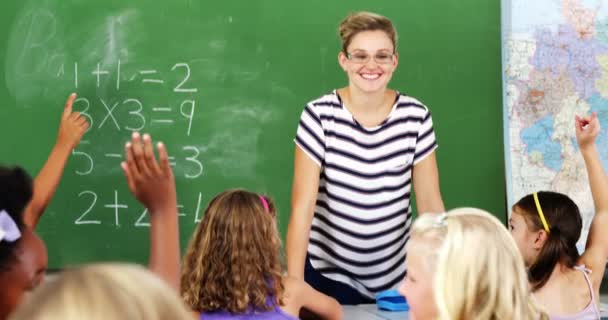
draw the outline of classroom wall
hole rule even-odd
[[[235,1],[147,0],[135,3],[116,0],[25,0],[0,3],[0,100],[1,163],[22,165],[35,175],[41,168],[54,143],[63,104],[70,91],[80,94],[74,109],[83,112],[93,124],[80,145],[74,150],[56,195],[37,229],[48,245],[51,267],[101,260],[147,261],[149,225],[144,209],[130,196],[119,166],[124,144],[134,129],[149,133],[165,142],[173,160],[179,197],[181,236],[184,247],[205,206],[215,194],[227,188],[243,187],[273,196],[280,210],[279,227],[284,236],[289,216],[295,131],[304,103],[347,83],[336,59],[340,46],[336,31],[339,21],[350,11],[371,10],[392,18],[399,32],[399,66],[390,86],[423,101],[431,109],[439,146],[437,153],[442,192],[447,207],[474,206],[488,210],[505,220],[505,194],[503,160],[499,2],[478,0],[374,1],[333,2],[310,0],[301,2],[270,0]]]

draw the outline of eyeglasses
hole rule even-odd
[[[347,58],[352,62],[358,64],[363,64],[367,63],[370,59],[371,55],[364,51],[358,51],[351,53],[346,53]],[[376,53],[373,57],[375,62],[379,64],[392,64],[395,54],[391,52],[381,51]]]

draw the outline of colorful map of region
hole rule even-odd
[[[579,206],[583,215],[584,229],[578,248],[583,248],[594,211],[584,163],[576,144],[574,125],[574,116],[596,112],[603,127],[597,142],[604,168],[608,168],[608,36],[608,2],[599,0],[592,1],[578,0],[502,0],[504,106],[504,130],[509,206],[525,195],[535,191],[548,190],[568,194]]]

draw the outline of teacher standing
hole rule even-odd
[[[397,34],[391,21],[385,17],[369,12],[359,12],[347,16],[338,27],[343,49],[338,53],[338,61],[348,78],[348,86],[335,90],[308,103],[304,109],[297,129],[292,196],[292,208],[287,237],[287,258],[289,275],[306,281],[316,289],[335,298],[342,304],[373,303],[375,295],[380,291],[395,288],[405,275],[406,244],[408,240],[412,218],[410,199],[412,185],[414,190],[418,212],[444,212],[444,207],[440,192],[435,152],[437,147],[430,110],[417,99],[386,87],[398,65]]]

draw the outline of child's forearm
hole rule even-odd
[[[46,162],[34,181],[33,196],[25,211],[24,219],[25,224],[32,228],[36,227],[42,214],[50,202],[54,194],[63,174],[65,166],[68,160],[71,150],[69,146],[60,144],[56,144],[52,150]]]
[[[179,230],[177,209],[176,205],[165,209],[164,212],[150,212],[151,221],[150,240],[150,250],[149,267],[151,271],[155,273],[164,280],[176,290],[179,290],[180,276],[180,257]]]
[[[585,165],[587,170],[588,178],[593,198],[596,213],[604,212],[608,212],[608,177],[605,172],[600,159],[599,153],[594,143],[584,149],[580,149],[585,161]]]

